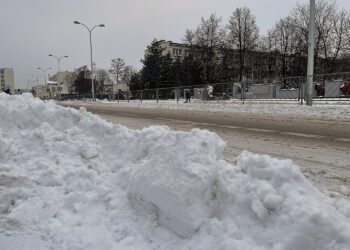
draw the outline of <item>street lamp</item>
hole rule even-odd
[[[44,74],[45,85],[47,85],[46,74],[47,71],[52,69],[50,68],[44,69],[39,67],[36,69],[41,70],[42,70]],[[49,94],[50,95],[51,95],[48,85],[47,87]]]
[[[28,80],[27,83],[27,92],[29,92],[29,86],[31,82],[31,80]]]
[[[59,92],[59,98],[61,101],[61,96],[62,88],[60,86],[61,82],[60,81],[60,60],[64,58],[68,58],[68,56],[64,56],[58,57],[54,55],[50,54],[47,56],[52,57],[54,57],[57,61],[58,67],[57,78],[58,86],[57,84],[58,89],[57,89]]]
[[[58,57],[54,55],[50,54],[48,56],[56,58],[58,66],[57,79],[58,84],[60,84],[60,60],[64,58],[68,58],[68,56],[64,56]]]
[[[40,67],[36,68],[39,70],[42,70],[44,74],[44,77],[45,85],[47,85],[46,73],[47,71],[53,69],[51,68],[44,69]]]
[[[94,83],[94,79],[93,81],[94,75],[93,63],[92,54],[92,40],[91,35],[92,37],[92,32],[95,28],[100,27],[105,27],[105,25],[103,24],[96,25],[91,28],[90,28],[84,24],[77,21],[74,21],[74,24],[78,24],[82,25],[89,31],[90,39],[90,52],[91,70],[91,77],[92,93],[92,97],[94,102],[95,100]]]
[[[27,81],[27,92],[31,92],[29,91],[32,90],[34,85],[35,85],[35,80],[31,79]]]
[[[32,78],[33,77],[36,79],[36,83],[38,86],[39,82],[40,75],[36,75],[32,74]]]

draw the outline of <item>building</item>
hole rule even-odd
[[[169,41],[161,40],[160,42],[159,40],[160,47],[163,48],[163,55],[171,54],[169,55],[175,60],[179,58],[180,60],[184,58],[189,48],[186,44],[175,43],[171,41]]]
[[[124,92],[130,91],[129,90],[129,88],[128,84],[124,83],[119,83],[117,84],[113,84],[113,93],[118,93],[119,91]]]
[[[47,84],[49,93],[49,97],[52,99],[57,99],[59,98],[62,91],[62,87],[60,87],[58,83],[54,81],[47,81]]]
[[[11,93],[14,93],[15,89],[14,82],[14,72],[12,68],[0,68],[0,92],[3,91],[10,90]]]
[[[165,57],[168,53],[170,55],[173,60],[179,59],[182,60],[186,55],[186,54],[189,50],[189,49],[188,45],[179,43],[175,43],[171,41],[159,40],[161,41],[158,41],[159,46],[163,49],[163,54]],[[147,55],[147,49],[145,52],[145,55]]]
[[[71,94],[72,92],[74,82],[76,74],[75,72],[63,71],[58,73],[57,73],[49,78],[50,81],[53,82],[57,83],[57,90],[60,91],[61,94]]]
[[[50,95],[49,89],[48,85],[35,85],[34,87],[33,85],[32,91],[33,89],[33,94],[34,96],[44,100],[47,99],[49,99]]]

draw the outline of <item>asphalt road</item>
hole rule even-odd
[[[94,105],[89,104],[83,105],[79,104],[63,104],[61,105],[76,108],[83,106],[89,111],[96,114],[101,114],[111,116],[122,116],[133,117],[142,119],[157,120],[163,119],[166,120],[173,120],[187,122],[191,122],[207,127],[214,126],[227,126],[230,128],[247,129],[266,130],[280,134],[287,133],[299,135],[321,137],[328,140],[339,140],[350,141],[350,121],[316,120],[318,119],[297,119],[294,117],[278,116],[274,116],[263,114],[231,113],[217,112],[202,112],[178,110],[150,109],[144,109],[128,107],[112,106],[98,104]]]
[[[186,131],[196,128],[206,129],[214,132],[221,136],[227,143],[227,148],[225,152],[225,159],[230,160],[244,150],[262,154],[268,154],[281,159],[292,159],[301,169],[307,177],[323,190],[336,190],[341,184],[350,187],[350,121],[330,120],[304,119],[288,116],[283,116],[260,114],[191,111],[123,107],[115,105],[97,104],[68,104],[64,103],[61,105],[76,108],[83,106],[89,111],[109,121],[122,124],[131,128],[139,129],[153,125],[166,125],[175,130],[182,130]]]

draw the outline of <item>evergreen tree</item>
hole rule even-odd
[[[130,79],[130,83],[129,88],[130,86],[130,90],[138,90],[143,89],[142,79],[141,72],[134,72],[136,73],[132,73]]]
[[[186,80],[185,73],[182,61],[178,58],[172,63],[172,65],[170,71],[171,72],[169,80],[172,86],[180,86],[185,85]]]
[[[182,64],[184,75],[184,84],[182,84],[186,86],[191,85],[202,85],[206,83],[205,78],[205,65],[202,60],[195,57],[190,53],[183,59]]]
[[[169,81],[171,66],[172,59],[171,59],[170,55],[163,55],[164,49],[159,45],[159,41],[155,39],[147,48],[146,53],[144,59],[140,61],[143,63],[143,67],[141,71],[141,78],[145,89],[146,88],[170,87],[170,83]]]

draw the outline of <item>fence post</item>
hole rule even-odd
[[[142,104],[143,93],[143,90],[140,90],[140,100]]]
[[[245,86],[245,82],[242,82],[241,85],[241,93],[242,103],[244,106],[245,102],[245,90],[246,92]]]
[[[300,93],[301,105],[303,105],[304,97],[304,89],[305,85],[304,84],[304,80],[302,76],[300,79]]]
[[[176,88],[176,93],[177,105],[179,102],[180,89],[178,88]]]
[[[202,96],[202,101],[205,102],[205,100],[208,94],[207,93],[207,89],[208,91],[207,85],[205,85],[202,92],[203,93]]]
[[[156,91],[156,95],[157,105],[159,101],[159,90],[157,87]]]

